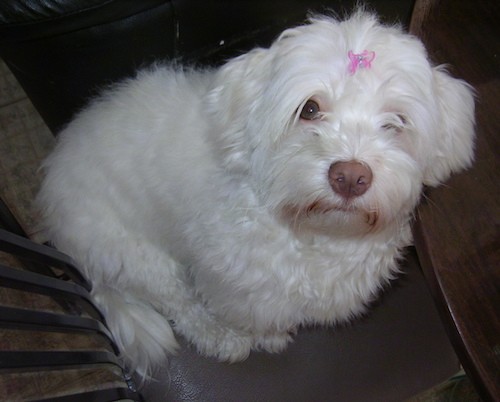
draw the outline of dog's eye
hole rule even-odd
[[[305,104],[300,114],[300,118],[306,120],[313,120],[319,118],[320,108],[318,104],[318,103],[312,100],[308,100]]]
[[[401,127],[396,125],[397,124],[390,123],[386,123],[388,124],[385,124],[381,127],[386,131],[393,130],[397,131],[401,129]]]
[[[392,130],[397,132],[400,133],[407,124],[407,120],[405,116],[401,114],[397,114],[396,118],[392,121],[388,122],[382,126],[383,129],[387,131]]]

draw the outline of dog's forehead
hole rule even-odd
[[[298,92],[302,93],[301,102],[312,96],[323,96],[329,100],[342,101],[352,107],[365,108],[380,99],[387,103],[397,103],[398,99],[405,96],[422,97],[432,83],[432,71],[425,49],[420,41],[395,27],[385,27],[369,16],[362,21],[346,23],[330,19],[312,20],[310,24],[286,31],[271,50],[274,62],[272,67],[273,75],[270,79],[275,82],[269,86],[269,91],[274,94],[273,99],[282,99]]]
[[[276,63],[281,73],[285,70],[294,71],[305,76],[323,75],[325,80],[327,76],[334,81],[349,78],[354,82],[358,77],[369,73],[380,80],[384,80],[397,71],[400,76],[405,73],[409,75],[418,70],[423,71],[430,68],[425,50],[420,41],[408,34],[398,27],[381,25],[373,15],[362,14],[353,17],[346,21],[339,21],[329,18],[312,19],[309,24],[285,31],[275,44]]]

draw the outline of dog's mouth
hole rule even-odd
[[[332,204],[319,201],[315,201],[304,206],[292,205],[288,205],[283,208],[283,218],[291,222],[296,222],[300,220],[326,215],[334,214],[339,216],[341,220],[349,221],[349,218],[362,216],[365,224],[371,229],[374,229],[379,221],[379,215],[378,211],[374,209],[368,210],[361,208],[349,203],[337,204]]]

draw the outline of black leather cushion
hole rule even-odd
[[[37,39],[54,35],[62,34],[131,16],[165,3],[165,0],[143,0],[139,1],[129,0],[106,1],[100,0],[5,0],[0,5],[0,36],[3,41],[22,41],[32,39]]]

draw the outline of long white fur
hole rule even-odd
[[[397,27],[382,26],[373,15],[359,11],[343,22],[323,15],[312,19],[308,24],[285,31],[269,49],[257,49],[232,60],[217,70],[197,70],[158,66],[142,71],[96,99],[61,132],[56,148],[44,165],[46,176],[37,200],[48,236],[56,247],[72,256],[93,284],[93,295],[103,311],[129,365],[145,376],[177,348],[174,332],[187,338],[201,353],[230,361],[244,359],[253,348],[276,352],[285,348],[297,326],[312,323],[328,324],[348,320],[364,311],[379,289],[397,272],[397,261],[403,248],[411,243],[410,221],[424,184],[437,185],[454,172],[470,165],[473,157],[474,101],[470,86],[449,76],[442,67],[432,67],[420,42]],[[374,182],[365,194],[347,203],[330,188],[327,171],[333,162],[357,160],[371,167]],[[359,53],[367,49],[377,53],[371,67],[349,75],[347,51]],[[307,122],[297,117],[301,107],[311,97],[320,104],[323,118]]]

